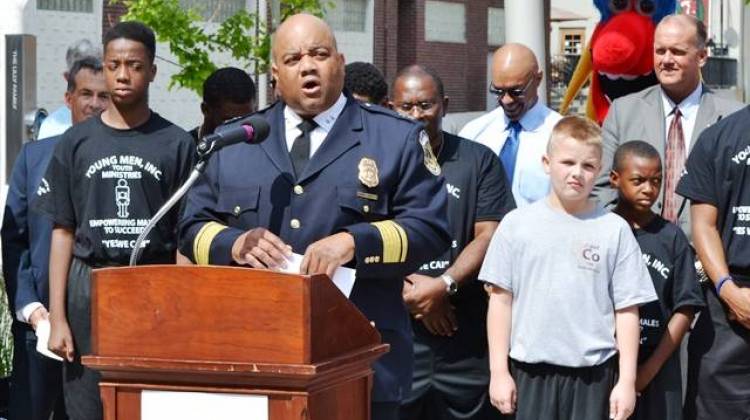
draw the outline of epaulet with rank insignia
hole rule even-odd
[[[269,104],[265,107],[254,112],[257,113],[264,113],[276,105],[279,101],[278,99]]]
[[[263,108],[245,115],[237,116],[225,121],[216,128],[217,131],[220,128],[233,128],[233,126],[237,125],[239,121],[243,120],[251,116],[256,115],[264,115],[267,111],[278,103],[278,100],[277,100]]]
[[[389,108],[384,107],[379,105],[374,105],[370,103],[362,102],[358,102],[359,106],[369,112],[382,114],[398,118],[398,119],[414,123],[414,120],[413,120],[398,113]]]

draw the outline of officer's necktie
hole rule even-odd
[[[522,129],[521,124],[517,121],[511,121],[508,126],[509,133],[505,142],[500,152],[500,158],[507,176],[510,185],[512,185],[515,166],[519,145],[519,136]]]
[[[317,127],[317,123],[311,119],[304,119],[297,127],[301,130],[301,134],[295,139],[290,152],[290,156],[296,176],[299,177],[305,168],[310,158],[310,133]]]
[[[672,222],[676,222],[678,217],[678,211],[677,196],[675,192],[676,187],[684,167],[686,157],[685,148],[684,135],[681,120],[682,115],[678,107],[675,107],[672,112],[673,118],[669,128],[668,132],[665,156],[666,164],[666,168],[662,217]]]

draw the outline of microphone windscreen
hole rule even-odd
[[[263,142],[268,136],[270,132],[270,126],[265,118],[258,115],[254,115],[247,117],[240,120],[240,124],[245,125],[249,125],[253,127],[254,134],[253,138],[250,142],[253,144],[257,144]]]

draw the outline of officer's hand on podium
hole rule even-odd
[[[68,323],[66,319],[62,319],[51,316],[50,319],[51,328],[48,346],[49,350],[70,362],[72,362],[74,358],[75,350],[73,343],[72,334]]]
[[[248,231],[243,234],[236,239],[232,247],[232,256],[234,261],[241,265],[249,265],[254,268],[265,268],[274,269],[286,266],[287,258],[292,255],[292,251],[291,246],[287,245],[276,235],[264,228],[256,228]]]
[[[353,236],[347,232],[341,232],[322,239],[311,244],[307,248],[300,266],[300,270],[301,274],[314,274],[325,273],[331,279],[337,268],[347,263],[353,259],[355,255],[355,244]]]

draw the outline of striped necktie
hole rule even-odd
[[[676,186],[682,174],[686,158],[684,135],[681,120],[682,114],[677,106],[670,114],[674,116],[669,127],[665,154],[666,166],[664,189],[662,217],[671,222],[676,223],[678,216],[678,198],[675,192]]]

